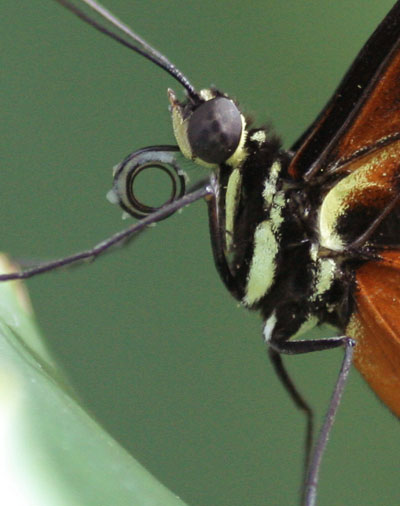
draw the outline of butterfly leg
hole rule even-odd
[[[268,355],[273,366],[276,374],[282,384],[288,393],[296,407],[300,409],[304,414],[306,418],[306,425],[304,455],[304,476],[303,483],[305,483],[306,475],[309,466],[314,430],[314,414],[311,407],[301,394],[288,372],[282,359],[282,355],[273,349],[274,348],[268,347]]]
[[[306,458],[307,466],[303,488],[303,506],[315,506],[317,491],[319,472],[322,460],[339,405],[346,385],[353,360],[354,340],[345,336],[324,339],[295,341],[270,342],[271,350],[269,354],[279,378],[296,405],[306,413],[307,420],[306,447]],[[310,425],[312,430],[312,411],[299,393],[283,365],[280,354],[298,354],[332,349],[343,345],[345,352],[341,367],[325,417],[323,425],[311,455],[312,431],[310,435]]]
[[[304,487],[304,506],[315,506],[316,502],[317,490],[320,466],[333,425],[349,375],[350,369],[353,361],[353,357],[355,342],[353,339],[345,337],[342,342],[345,348],[345,352],[341,367],[325,417],[324,422],[314,448],[308,469]]]

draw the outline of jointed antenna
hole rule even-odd
[[[105,34],[149,60],[167,72],[183,86],[192,100],[199,101],[199,96],[195,89],[181,71],[174,65],[162,54],[150,45],[130,28],[99,3],[94,0],[80,0],[100,15],[104,19],[136,43],[136,45],[126,40],[120,35],[114,32],[87,14],[81,9],[68,0],[54,0],[72,12],[81,19],[101,32]]]

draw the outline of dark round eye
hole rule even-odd
[[[189,120],[188,129],[188,138],[193,154],[206,162],[213,164],[218,164],[227,160],[235,151],[240,141],[242,129],[242,122],[240,113],[238,109],[232,101],[223,97],[217,97],[206,102],[199,106],[192,114]]]

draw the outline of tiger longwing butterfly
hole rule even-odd
[[[284,382],[287,377],[280,358],[281,353],[304,353],[352,343],[341,338],[313,341],[291,340],[320,323],[332,323],[346,336],[356,341],[354,362],[377,394],[396,415],[400,415],[400,279],[399,223],[400,203],[400,143],[400,2],[397,2],[362,50],[332,98],[317,119],[288,152],[283,151],[278,141],[269,130],[254,127],[229,97],[213,89],[197,92],[172,66],[172,73],[188,91],[188,100],[181,104],[171,91],[169,97],[178,144],[184,155],[210,168],[217,175],[212,184],[183,200],[179,191],[174,194],[172,203],[154,213],[137,200],[131,184],[137,168],[154,160],[155,149],[136,152],[117,167],[112,195],[128,213],[147,215],[143,226],[169,216],[173,211],[202,196],[208,199],[212,241],[217,268],[224,282],[233,295],[249,308],[260,310],[265,322],[263,336],[270,346],[272,359]],[[80,259],[83,255],[72,257],[0,279],[31,276]],[[162,145],[157,163],[169,163],[175,168],[174,149]],[[86,256],[95,257],[112,244],[106,241],[97,251],[89,250]],[[289,379],[286,387],[294,388]],[[59,1],[68,7],[70,2]],[[161,59],[161,67],[168,65]],[[305,504],[313,504],[308,497]]]

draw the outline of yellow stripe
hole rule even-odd
[[[282,210],[285,205],[285,200],[284,193],[275,191],[281,169],[280,162],[274,162],[269,170],[269,174],[264,183],[263,196],[267,213],[269,213],[269,217],[258,225],[255,231],[254,238],[254,250],[247,280],[246,293],[243,299],[243,303],[248,306],[251,306],[259,300],[266,294],[273,284],[276,272],[276,259],[279,249],[279,241],[280,227],[283,221]]]
[[[240,190],[241,186],[242,176],[240,170],[237,168],[232,171],[232,172],[229,178],[227,186],[225,201],[225,220],[226,240],[227,250],[229,251],[232,245],[233,234],[235,217],[238,204]]]
[[[275,260],[278,250],[278,244],[271,226],[271,220],[266,220],[258,225],[255,232],[254,239],[255,244],[252,261],[249,273],[245,296],[243,300],[244,304],[250,306],[263,297],[272,284],[274,279],[276,269]]]

